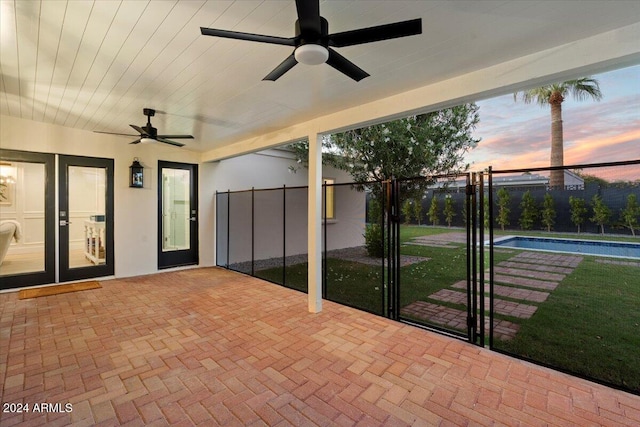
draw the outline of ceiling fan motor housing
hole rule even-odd
[[[324,17],[320,17],[320,33],[313,32],[308,30],[303,34],[300,27],[300,19],[296,20],[295,25],[295,46],[298,47],[305,44],[317,44],[328,48],[328,21]]]

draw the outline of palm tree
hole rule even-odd
[[[522,100],[526,103],[530,103],[535,102],[541,106],[551,105],[551,153],[550,166],[564,166],[563,157],[563,136],[562,113],[562,103],[568,94],[578,101],[582,101],[591,98],[597,101],[603,98],[600,90],[598,81],[590,77],[585,77],[577,80],[570,80],[560,83],[539,87],[522,92]],[[564,170],[551,171],[549,186],[552,188],[564,189]],[[518,99],[518,93],[514,93],[514,100]]]

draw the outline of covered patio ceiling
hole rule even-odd
[[[327,65],[307,66],[300,64],[274,83],[261,79],[291,53],[290,47],[201,36],[200,26],[289,37],[293,37],[296,8],[293,0],[273,1],[30,1],[1,0],[1,47],[0,112],[5,115],[87,130],[133,133],[128,124],[144,125],[143,106],[159,110],[151,122],[163,133],[192,133],[196,139],[186,141],[186,149],[202,152],[204,161],[223,157],[230,145],[294,127],[299,123],[354,110],[360,105],[373,103],[508,63],[526,68],[539,59],[552,57],[555,50],[591,39],[614,48],[617,42],[628,45],[640,31],[640,2],[632,1],[372,1],[320,1],[320,12],[329,22],[331,33],[422,17],[423,35],[338,49],[342,54],[372,75],[357,83]],[[614,52],[609,60],[597,57],[584,60],[605,69],[640,62],[640,47],[633,51]],[[353,118],[352,124],[379,119],[402,110],[396,107]],[[536,70],[526,75],[530,83],[547,80],[556,70]],[[102,139],[116,146],[130,142],[124,136]],[[500,70],[488,77],[500,82]],[[441,94],[443,100],[454,99],[456,94]],[[296,134],[285,132],[282,143]],[[406,111],[425,105],[408,105]],[[501,91],[514,90],[502,84]],[[351,124],[343,119],[339,127]]]

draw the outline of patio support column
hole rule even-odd
[[[322,231],[322,135],[312,132],[308,137],[309,144],[308,165],[308,240],[308,309],[310,313],[319,313],[322,309]]]

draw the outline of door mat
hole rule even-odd
[[[89,281],[87,282],[83,282],[70,284],[51,286],[21,290],[19,293],[19,299],[26,299],[40,297],[79,291],[101,288],[99,281]]]

